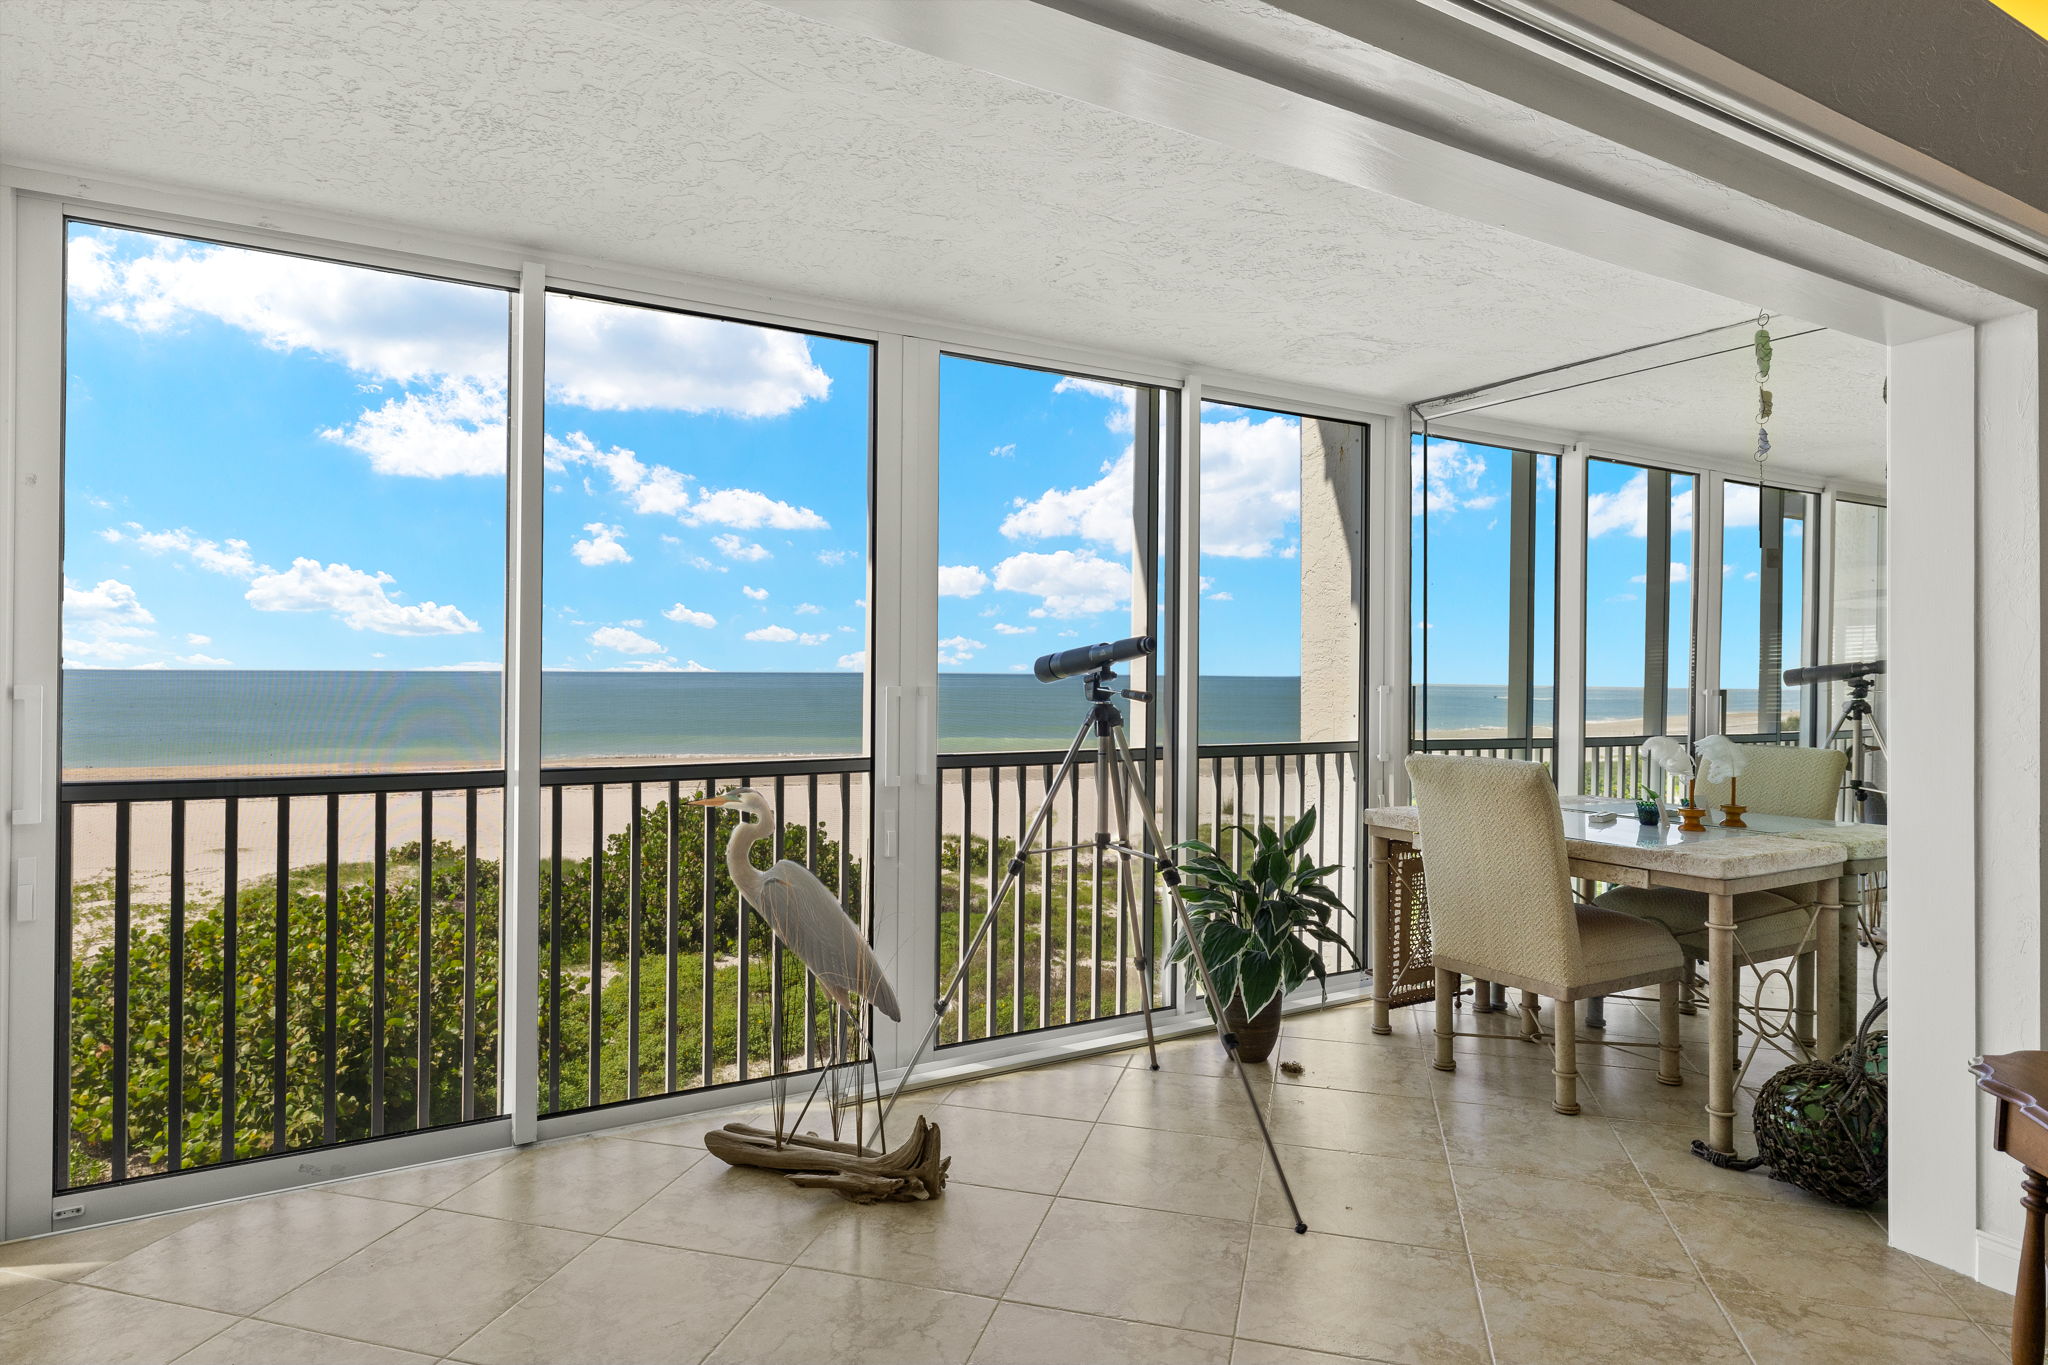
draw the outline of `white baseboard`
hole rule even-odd
[[[2018,1281],[2020,1248],[2018,1243],[2000,1235],[1979,1229],[1976,1234],[1976,1261],[1973,1277],[1986,1286],[2011,1293]]]

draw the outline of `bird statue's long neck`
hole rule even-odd
[[[769,839],[772,833],[766,822],[752,819],[743,814],[729,837],[727,852],[728,869],[736,887],[744,894],[757,901],[763,874],[751,864],[751,849],[755,844]]]

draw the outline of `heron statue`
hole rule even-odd
[[[832,1056],[794,1122],[785,1123],[786,1077],[773,1078],[774,1129],[734,1123],[705,1135],[707,1149],[729,1163],[784,1171],[795,1185],[828,1188],[860,1203],[930,1199],[942,1193],[950,1160],[941,1156],[939,1130],[920,1117],[908,1142],[893,1150],[870,1150],[863,1127],[868,1073],[874,1066],[862,1023],[867,1005],[898,1022],[902,1016],[895,994],[874,952],[837,897],[803,864],[783,857],[763,872],[752,863],[753,846],[773,838],[776,811],[760,790],[743,786],[690,802],[701,807],[736,809],[743,816],[729,835],[726,851],[727,872],[744,901],[760,915],[777,941],[802,962],[834,1005]],[[832,1139],[796,1132],[818,1091],[828,1083]],[[854,1142],[839,1141],[840,1118],[849,1109],[854,1119]],[[879,1071],[875,1072],[875,1098],[880,1099]]]

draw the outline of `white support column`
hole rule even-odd
[[[1176,581],[1181,637],[1176,643],[1171,684],[1176,690],[1174,734],[1166,738],[1175,751],[1176,789],[1173,796],[1180,829],[1192,833],[1198,826],[1200,793],[1199,778],[1199,694],[1201,498],[1201,385],[1198,377],[1187,377],[1180,395],[1181,456],[1177,464],[1178,485],[1176,542],[1181,548],[1178,562],[1168,567]]]
[[[874,697],[874,820],[869,875],[875,912],[874,941],[904,1014],[897,1024],[877,1015],[874,1048],[885,1072],[905,1065],[931,1022],[936,992],[932,971],[937,960],[937,812],[943,789],[937,765],[937,644],[939,347],[920,338],[886,335],[878,340],[874,552],[870,600],[870,681]]]
[[[1887,424],[1892,504],[1909,512],[1893,520],[1890,612],[1895,641],[1910,642],[1890,663],[1890,820],[1891,970],[1890,1237],[1894,1244],[1964,1272],[1974,1268],[1979,1106],[1967,1066],[1978,1047],[1978,905],[1991,905],[1979,878],[1997,871],[1981,857],[1980,810],[2006,805],[2028,845],[1999,846],[1996,858],[2014,874],[2039,851],[2038,715],[2031,737],[1979,734],[1979,574],[2002,578],[1998,564],[1979,564],[1974,334],[1965,330],[1891,348]],[[2038,874],[2026,901],[2013,907],[2031,926],[2026,940],[2038,944]],[[2038,1016],[2020,1033],[2022,1047],[2039,1047]],[[2037,495],[2036,487],[1996,491],[2018,503]],[[2024,613],[2008,600],[2015,624]]]
[[[1809,642],[1805,663],[1809,666],[1833,662],[1834,573],[1836,491],[1828,486],[1812,500],[1814,522],[1808,527],[1808,602]],[[1829,705],[1833,689],[1826,684],[1808,688],[1802,707],[1802,743],[1816,747],[1824,740],[1833,721]]]
[[[1725,478],[1718,472],[1702,471],[1695,483],[1694,535],[1695,589],[1693,740],[1721,732],[1719,701],[1721,667],[1720,652],[1722,607],[1727,579],[1723,569]]]
[[[1371,544],[1372,582],[1368,596],[1366,638],[1376,643],[1362,719],[1371,760],[1361,804],[1401,804],[1408,798],[1405,764],[1411,741],[1413,642],[1417,632],[1413,609],[1413,444],[1416,428],[1406,413],[1401,418],[1371,424],[1368,455],[1371,464],[1369,516],[1374,529]]]
[[[504,725],[506,770],[501,931],[501,1111],[511,1116],[513,1142],[524,1145],[536,1141],[539,1112],[539,956],[542,765],[541,704],[542,576],[545,488],[544,373],[546,282],[543,266],[526,262],[513,303],[507,537]]]
[[[1553,702],[1553,730],[1556,746],[1555,776],[1560,795],[1582,795],[1584,784],[1584,706],[1586,643],[1586,588],[1588,448],[1582,444],[1568,447],[1558,459],[1558,596],[1556,614],[1559,636],[1557,673]]]
[[[6,994],[0,1028],[6,1083],[0,1098],[0,1174],[5,1196],[0,1237],[19,1238],[52,1230],[55,971],[57,940],[57,807],[62,505],[61,432],[64,365],[63,216],[56,203],[23,199],[0,205],[13,219],[0,233],[0,302],[13,302],[12,333],[6,340],[12,388],[0,390],[0,421],[11,439],[0,455],[0,526],[8,529],[0,563],[11,576],[11,592],[0,595],[0,646],[6,649],[0,700],[7,742],[0,750],[6,780],[0,808],[8,880],[0,929],[0,982]]]

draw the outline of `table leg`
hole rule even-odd
[[[1839,1015],[1842,1042],[1847,1042],[1849,1033],[1861,1022],[1858,1008],[1860,924],[1864,892],[1864,878],[1857,874],[1846,874],[1837,881],[1836,901],[1840,909],[1838,929],[1839,991]]]
[[[1737,999],[1734,899],[1730,894],[1713,893],[1708,896],[1709,1041],[1707,1118],[1709,1147],[1719,1152],[1734,1153],[1733,1133],[1736,1048],[1735,1034]]]
[[[1816,888],[1821,897],[1817,914],[1815,951],[1817,984],[1817,1044],[1815,1054],[1820,1059],[1830,1059],[1842,1048],[1845,1023],[1840,986],[1845,974],[1840,927],[1842,911],[1838,881],[1830,880]],[[1853,965],[1845,970],[1853,990]]]
[[[1391,866],[1386,838],[1374,834],[1369,841],[1369,872],[1368,893],[1372,964],[1372,1032],[1377,1035],[1391,1034],[1389,991],[1392,987],[1394,971],[1391,923]]]
[[[2024,1168],[2022,1184],[2022,1198],[2025,1220],[2012,1324],[2012,1361],[2029,1365],[2042,1360],[2044,1345],[2044,1290],[2043,1211],[2048,1205],[2048,1178],[2030,1168]]]

